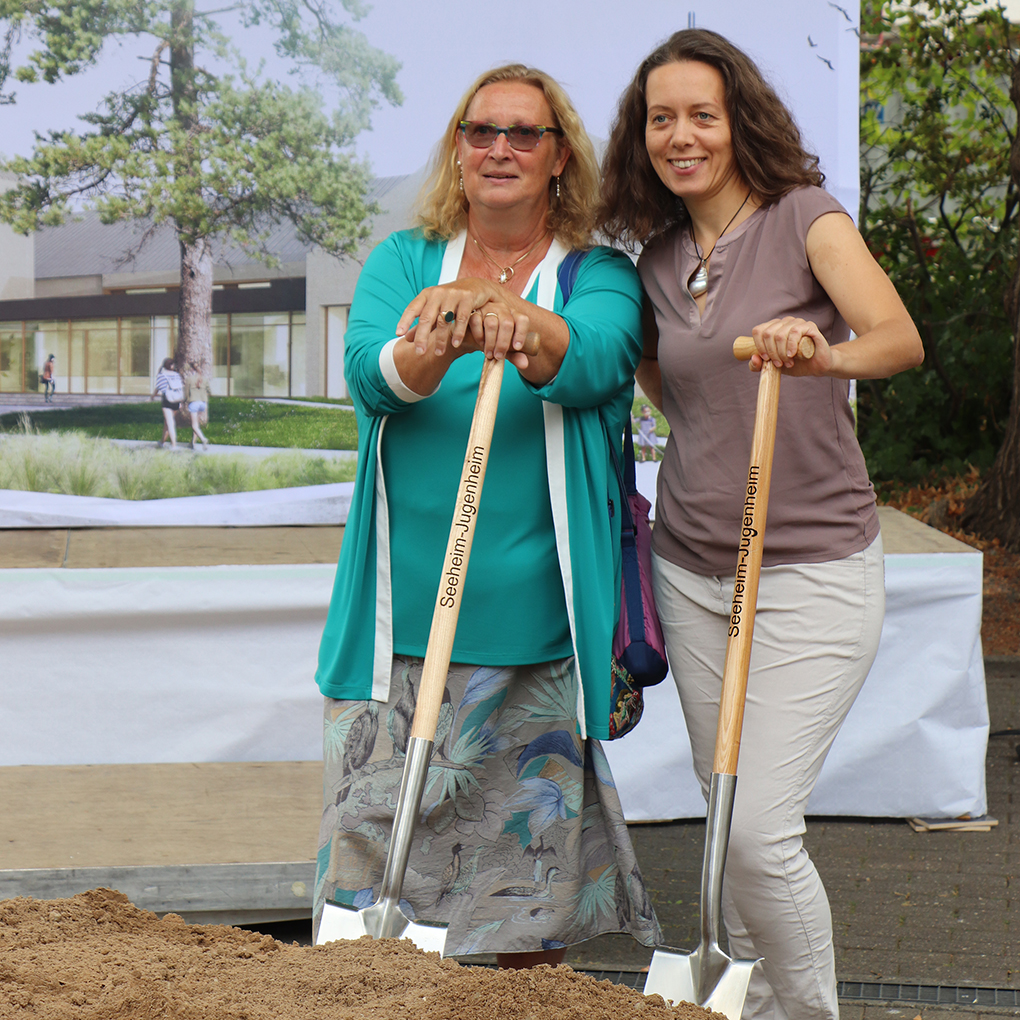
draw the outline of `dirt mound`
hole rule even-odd
[[[526,971],[501,971],[465,966],[420,951],[408,941],[363,939],[317,947],[284,944],[264,935],[230,927],[189,925],[174,914],[162,918],[133,906],[123,894],[102,888],[67,899],[46,901],[23,898],[0,901],[0,1016],[46,1020],[348,1020],[531,1020],[629,1020],[709,1020],[720,1016],[686,1003],[671,1009],[658,997],[647,998],[628,988],[581,975],[566,966]]]

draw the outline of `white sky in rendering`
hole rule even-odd
[[[691,23],[723,33],[753,57],[793,110],[810,149],[819,153],[830,190],[853,212],[857,205],[857,46],[858,0],[779,0],[771,5],[755,0],[688,0],[680,5],[669,0],[642,0],[636,5],[617,0],[516,0],[514,5],[488,6],[473,0],[375,0],[370,14],[357,25],[373,44],[397,57],[404,64],[398,78],[406,99],[400,108],[380,107],[373,119],[373,130],[361,134],[357,147],[380,177],[413,172],[426,162],[462,91],[481,71],[515,59],[540,67],[564,83],[593,137],[606,138],[618,98],[642,58],[670,33]],[[141,49],[131,42],[120,48],[111,45],[99,67],[56,86],[16,84],[17,104],[0,108],[0,151],[8,155],[31,153],[34,131],[75,128],[77,116],[96,108],[107,91],[142,78],[149,66],[135,56]],[[275,66],[269,38],[244,34],[245,51],[253,61],[263,55]],[[1020,21],[1020,0],[1007,0],[1012,17]]]
[[[474,0],[376,0],[370,14],[357,25],[373,44],[397,57],[403,65],[398,79],[406,98],[401,108],[380,107],[373,119],[373,130],[361,134],[357,146],[379,176],[409,173],[423,166],[465,87],[482,71],[509,60],[520,60],[542,68],[564,83],[593,137],[606,138],[619,94],[644,56],[674,30],[692,23],[724,33],[756,60],[794,112],[809,147],[819,153],[830,190],[853,212],[857,204],[857,44],[858,0],[781,0],[769,5],[756,0],[689,0],[681,4],[664,0],[642,0],[633,6],[620,0],[519,0],[514,5],[486,6]],[[100,66],[59,85],[16,85],[17,104],[0,108],[0,153],[29,154],[35,131],[76,128],[78,115],[96,108],[107,91],[131,83],[147,73],[148,65],[137,58],[138,44],[110,47]],[[245,51],[253,61],[262,55],[274,61],[269,38],[244,34]],[[1006,0],[1011,18],[1020,21],[1020,0]]]

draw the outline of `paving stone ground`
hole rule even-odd
[[[989,811],[1000,823],[989,833],[915,833],[902,819],[809,818],[805,841],[826,886],[832,907],[838,979],[845,982],[1020,989],[1020,735],[990,738],[986,769]],[[697,946],[701,858],[704,840],[704,822],[678,821],[664,824],[631,826],[631,833],[668,945],[686,948]],[[986,659],[986,675],[992,731],[1020,728],[1020,659]],[[880,1017],[935,1020],[942,1016],[968,1020],[986,1016],[1020,1015],[1020,1009],[873,1004],[844,1000],[840,1020],[876,1020]],[[648,962],[649,952],[622,935],[599,938],[571,950],[567,962],[584,969],[636,969]]]

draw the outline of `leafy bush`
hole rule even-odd
[[[862,382],[859,387],[859,433],[871,473],[877,478],[920,479],[936,469],[959,474],[969,463],[984,469],[994,460],[1009,413],[1012,339],[1002,300],[1014,269],[1016,250],[1017,197],[1008,175],[1009,148],[1016,129],[1016,114],[1008,94],[1015,31],[1001,10],[973,0],[887,2],[861,11],[865,33],[861,59],[862,119],[861,230],[873,253],[890,276],[919,329],[925,348],[925,365],[887,380]]]

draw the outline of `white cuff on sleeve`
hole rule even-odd
[[[396,366],[393,352],[396,344],[403,341],[399,338],[394,338],[381,349],[379,360],[380,370],[386,382],[397,397],[407,403],[413,403],[422,400],[438,391],[439,386],[429,394],[425,395],[419,394],[409,388],[402,380]]]

